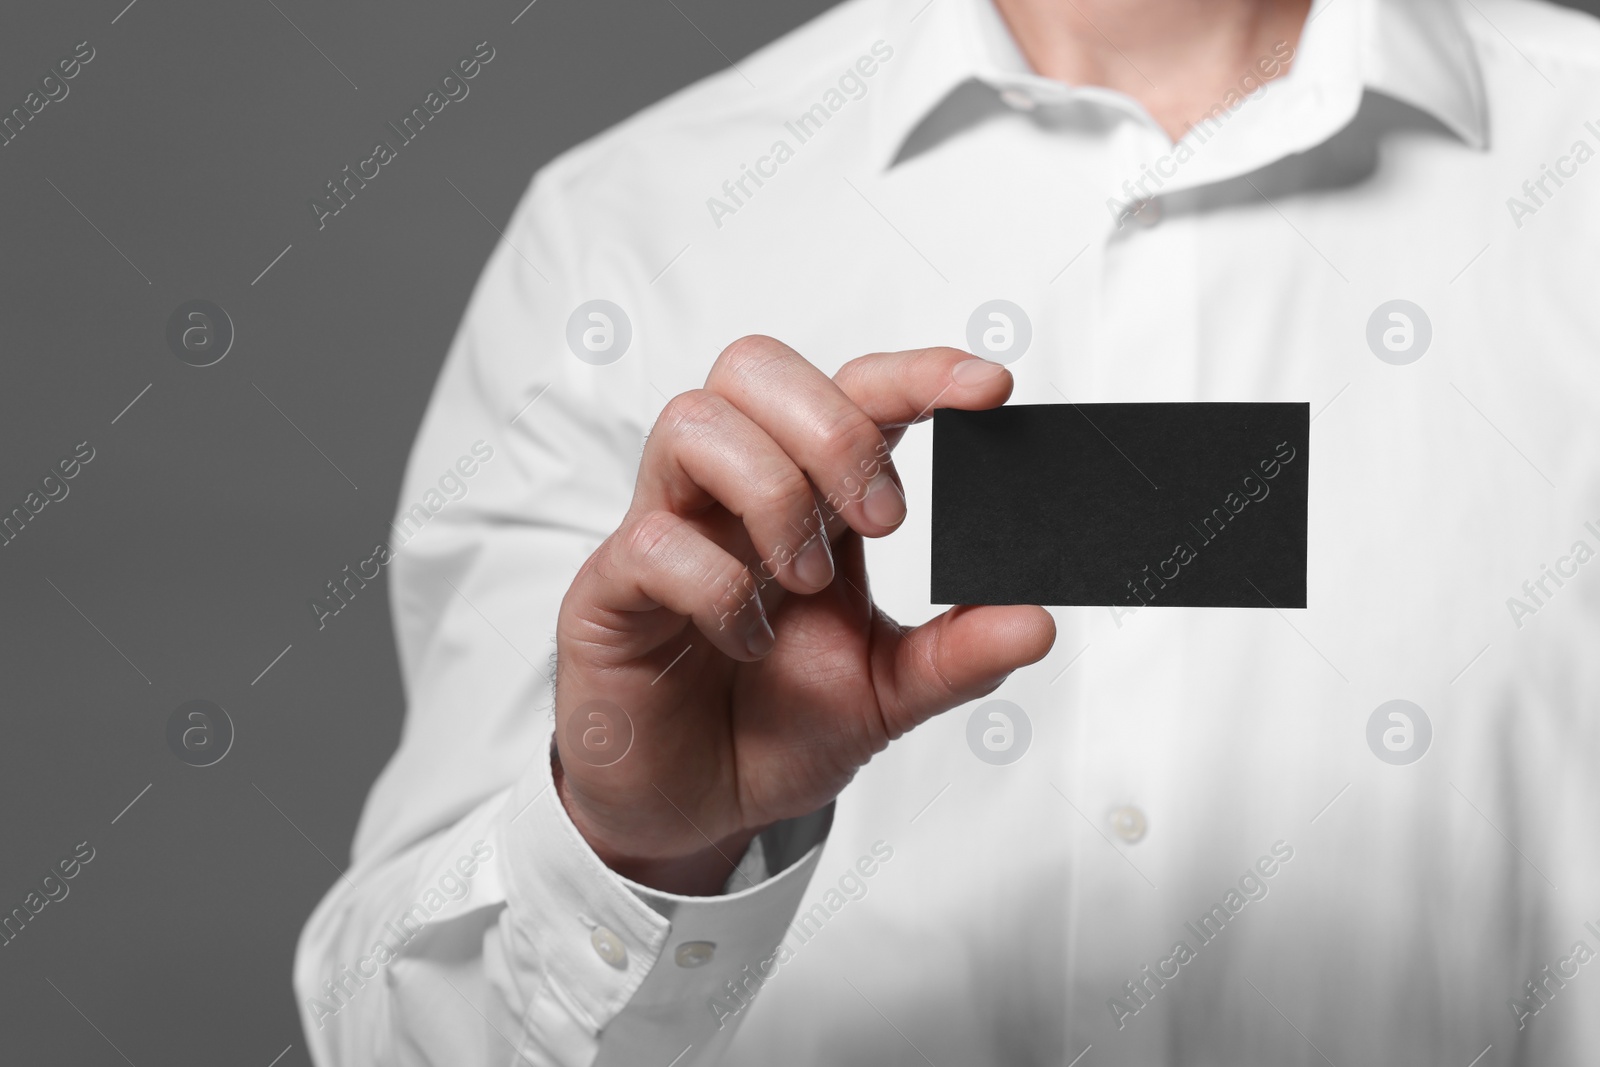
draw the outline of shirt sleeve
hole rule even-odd
[[[737,1026],[798,906],[827,833],[832,807],[763,833],[720,897],[688,898],[647,890],[606,868],[571,823],[550,782],[551,672],[557,611],[574,572],[626,512],[653,403],[638,368],[595,365],[567,349],[567,323],[574,309],[592,298],[622,299],[649,281],[631,276],[627,258],[576,240],[559,182],[545,174],[536,180],[495,248],[458,331],[414,445],[392,531],[377,559],[390,568],[391,605],[408,708],[399,747],[367,798],[351,860],[302,931],[295,962],[295,989],[313,1058],[321,1066],[677,1063],[677,1067],[714,1062]]]

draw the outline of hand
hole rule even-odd
[[[581,567],[562,603],[558,620],[556,694],[557,790],[576,826],[609,867],[641,883],[684,894],[716,894],[753,837],[773,822],[814,812],[836,796],[871,756],[927,718],[993,691],[1012,670],[1042,658],[1055,639],[1052,616],[1037,606],[957,606],[910,631],[901,627],[871,603],[861,538],[885,536],[902,524],[906,502],[889,454],[907,427],[940,407],[979,410],[1003,404],[1014,382],[1003,366],[942,347],[865,356],[846,364],[832,380],[778,340],[756,336],[737,341],[719,356],[703,389],[678,395],[664,409],[646,443],[630,509],[620,526]],[[616,758],[631,722],[632,744]]]

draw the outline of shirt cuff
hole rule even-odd
[[[603,1030],[605,1061],[625,1062],[630,1050],[657,1052],[666,1045],[707,1047],[731,1036],[729,995],[737,989],[748,999],[761,984],[761,972],[784,936],[819,859],[832,817],[832,805],[803,818],[782,822],[762,833],[729,883],[746,887],[715,897],[689,897],[657,891],[632,882],[606,867],[575,827],[556,793],[547,760],[536,760],[518,782],[499,817],[509,922],[505,924],[507,961],[526,1006],[526,1031],[559,1062],[592,1062]]]

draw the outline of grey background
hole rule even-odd
[[[304,919],[344,863],[363,796],[396,744],[403,708],[384,587],[373,583],[319,633],[306,600],[386,535],[408,449],[450,337],[485,258],[532,173],[557,153],[819,14],[828,0],[770,5],[712,0],[483,0],[446,4],[258,0],[224,5],[172,0],[8,4],[0,16],[0,111],[8,111],[82,39],[98,54],[0,157],[0,344],[0,513],[8,512],[81,440],[98,454],[0,557],[0,914],[8,912],[81,840],[97,856],[0,956],[0,1061],[36,1064],[270,1064],[308,1064],[289,981],[294,943]],[[320,233],[306,202],[485,39],[498,54],[470,86]],[[198,296],[229,311],[238,336],[226,360],[201,370],[178,361],[163,341],[168,314]],[[211,768],[187,767],[166,746],[167,716],[194,697],[221,703],[238,730],[233,750]]]

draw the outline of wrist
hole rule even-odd
[[[712,896],[721,894],[728,879],[760,830],[752,828],[729,835],[714,842],[697,832],[698,844],[659,852],[660,836],[645,837],[634,843],[600,827],[563,771],[559,757],[552,745],[552,779],[557,796],[571,821],[596,855],[608,868],[629,880],[655,890],[685,896]]]

